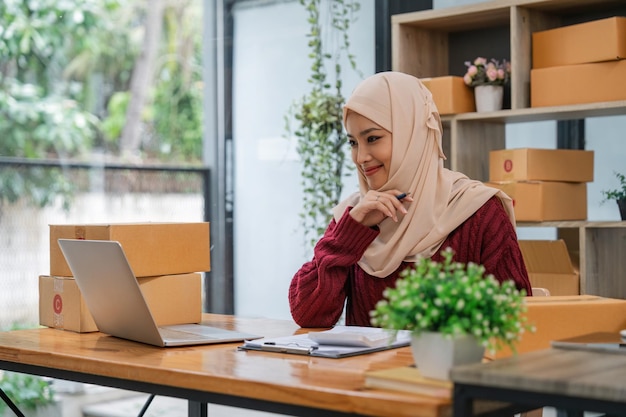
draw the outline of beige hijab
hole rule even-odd
[[[512,201],[507,195],[478,181],[472,180],[460,173],[444,168],[443,162],[445,158],[442,148],[442,127],[440,117],[430,91],[415,77],[400,72],[382,72],[368,78],[358,85],[344,107],[343,116],[344,127],[348,111],[356,112],[391,132],[393,137],[391,165],[388,181],[378,191],[396,189],[410,193],[415,201],[406,205],[408,212],[404,217],[400,214],[397,223],[388,218],[379,224],[380,234],[370,245],[358,263],[368,274],[383,278],[395,271],[403,261],[414,262],[420,257],[431,257],[440,247],[448,235],[474,213],[495,194],[500,198],[513,224],[515,224]],[[340,203],[333,211],[335,219],[339,220],[347,207],[356,205],[369,189],[364,175],[359,171],[359,191]]]

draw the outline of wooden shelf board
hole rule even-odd
[[[491,123],[518,123],[557,120],[569,120],[582,119],[592,117],[599,117],[621,115],[626,115],[626,100],[617,101],[552,107],[540,107],[480,113],[476,112],[446,116],[442,116],[442,120],[448,122],[453,120],[462,121],[481,121]]]
[[[584,221],[560,221],[538,222],[517,222],[517,227],[545,227],[568,228],[578,228],[582,227],[591,228],[626,228],[626,221]]]
[[[582,13],[590,9],[589,0],[493,0],[486,2],[421,11],[398,14],[391,16],[392,24],[416,26],[420,28],[450,32],[457,32],[483,28],[491,26],[508,25],[510,21],[510,7],[517,6],[543,12]],[[610,7],[623,5],[623,0],[595,0],[592,8]]]

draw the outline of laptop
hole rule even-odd
[[[99,330],[112,336],[162,347],[238,342],[261,337],[256,335],[199,324],[189,324],[157,326],[135,276],[120,243],[116,241],[59,239],[58,242],[88,307]]]

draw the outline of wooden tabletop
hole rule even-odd
[[[287,354],[238,350],[239,343],[188,347],[160,348],[120,339],[99,333],[76,333],[54,329],[42,328],[38,329],[0,332],[0,360],[69,371],[184,388],[208,392],[351,413],[375,416],[447,417],[451,415],[451,401],[396,392],[364,389],[364,371],[409,365],[413,363],[409,347],[340,359],[329,359]],[[268,336],[292,335],[304,331],[290,321],[235,317],[218,315],[204,315],[204,324]]]
[[[467,365],[453,369],[451,375],[454,382],[482,386],[514,389],[519,391],[545,393],[596,400],[612,401],[626,403],[626,355],[618,353],[595,352],[553,348],[510,357],[485,364]]]

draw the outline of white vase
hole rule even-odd
[[[448,337],[436,332],[424,332],[419,335],[412,335],[411,348],[415,363],[422,376],[443,380],[448,380],[450,369],[454,366],[471,363],[476,363],[481,361],[483,357],[485,349],[474,336],[468,335],[452,337]]]
[[[477,112],[487,112],[501,110],[503,103],[503,86],[491,85],[479,85],[481,86],[476,86],[474,90],[476,107]]]

